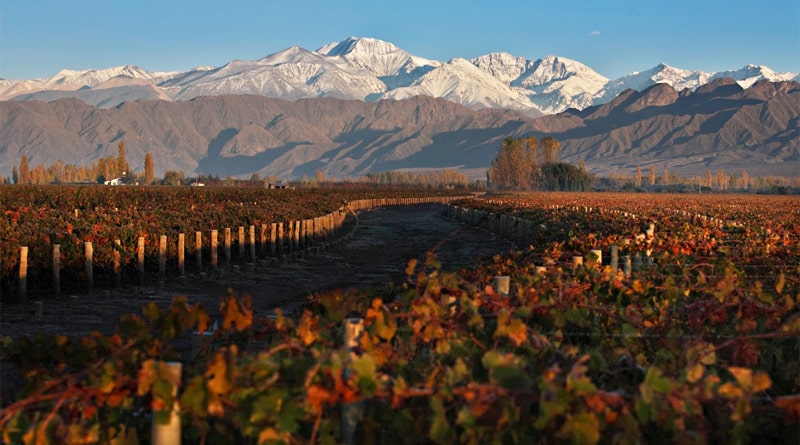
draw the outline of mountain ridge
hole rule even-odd
[[[417,95],[434,95],[478,109],[495,107],[515,109],[533,117],[562,112],[571,108],[582,109],[608,102],[626,89],[641,91],[657,83],[667,83],[679,90],[687,88],[693,90],[717,78],[734,78],[744,89],[763,79],[774,81],[800,80],[799,73],[777,73],[765,66],[748,65],[738,70],[710,73],[675,68],[663,63],[653,68],[614,79],[608,79],[578,61],[554,55],[532,60],[500,52],[469,59],[432,60],[413,55],[389,42],[367,37],[350,37],[342,41],[327,44],[314,51],[295,46],[278,51],[256,60],[233,60],[219,67],[199,67],[183,72],[153,72],[131,65],[103,69],[63,70],[46,79],[0,80],[0,100],[48,100],[69,96],[78,97],[92,105],[112,107],[126,101],[159,97],[182,102],[200,96],[226,94],[254,94],[290,100],[319,97],[333,97],[370,101],[405,98]],[[130,91],[125,91],[125,85],[119,85],[117,90],[86,92],[111,79],[120,76],[149,82],[150,88],[131,82]],[[476,75],[473,67],[487,75]]]
[[[519,111],[491,108],[475,109],[440,98],[425,96],[374,101],[328,97],[288,100],[252,95],[200,96],[185,101],[141,100],[104,108],[91,106],[72,96],[47,103],[39,101],[0,101],[0,173],[7,177],[24,154],[31,164],[62,162],[80,164],[116,154],[116,143],[125,141],[131,167],[142,166],[145,152],[153,154],[159,176],[166,170],[179,170],[194,174],[247,177],[254,173],[294,180],[321,170],[333,179],[399,169],[454,168],[481,179],[505,137],[552,136],[562,144],[562,159],[571,163],[582,159],[591,172],[632,174],[637,165],[656,168],[659,174],[667,169],[680,176],[700,175],[707,169],[732,173],[747,169],[752,176],[763,175],[797,176],[800,172],[800,83],[792,81],[777,82],[761,81],[743,89],[733,78],[716,79],[694,91],[658,84],[641,91],[625,90],[609,102],[534,119]]]

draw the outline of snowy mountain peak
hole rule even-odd
[[[373,38],[361,38],[352,36],[338,43],[335,42],[324,46],[315,52],[329,56],[343,56],[351,54],[385,55],[403,51],[393,44],[385,41]]]
[[[472,59],[471,62],[477,67],[501,81],[509,84],[520,77],[531,66],[533,62],[522,57],[518,57],[505,52],[495,52]]]
[[[434,67],[439,66],[440,63],[412,55],[391,43],[373,38],[366,38],[350,37],[341,42],[328,44],[314,52],[333,59],[340,59],[355,67],[366,71],[380,78],[390,89],[405,86]]]
[[[580,62],[552,54],[535,61],[503,52],[494,52],[469,60],[458,58],[445,62],[415,56],[389,42],[370,37],[350,37],[324,46],[315,51],[293,46],[256,60],[233,60],[219,67],[200,66],[186,72],[150,72],[134,65],[128,65],[103,69],[63,70],[48,78],[23,80],[0,80],[0,100],[70,97],[79,97],[95,105],[114,106],[121,100],[158,97],[170,100],[187,100],[200,96],[228,94],[253,94],[290,100],[318,97],[332,97],[370,101],[425,95],[446,99],[476,108],[498,107],[521,110],[531,115],[560,112],[570,108],[581,109],[611,101],[626,89],[642,91],[657,83],[668,84],[677,90],[693,90],[714,80],[725,77],[732,78],[744,89],[761,80],[777,81],[800,80],[798,73],[776,73],[765,66],[749,65],[737,70],[713,73],[685,70],[661,63],[650,69],[610,80]]]

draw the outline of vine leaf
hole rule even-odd
[[[209,399],[207,407],[209,414],[220,416],[224,415],[224,408],[220,396],[228,393],[232,386],[229,373],[229,369],[226,357],[221,351],[214,354],[213,362],[208,367],[205,373],[206,383],[209,393]]]
[[[565,438],[570,438],[571,443],[578,445],[592,445],[598,443],[600,438],[600,426],[599,421],[594,413],[587,412],[570,415],[560,431],[559,436]]]
[[[305,309],[297,328],[297,334],[305,346],[311,345],[318,337],[320,332],[319,323],[319,317],[314,315],[309,311]]]
[[[221,301],[220,306],[220,310],[223,316],[223,328],[228,329],[234,326],[239,332],[251,326],[253,314],[250,303],[250,298],[246,296],[242,299],[239,299],[234,296],[229,296]]]
[[[366,320],[372,324],[375,333],[383,340],[388,341],[395,335],[397,328],[397,322],[389,310],[383,305],[383,301],[379,298],[374,298],[371,302],[371,307],[366,310]]]

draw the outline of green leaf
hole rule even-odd
[[[569,437],[571,443],[577,445],[592,445],[598,443],[600,438],[600,424],[594,413],[587,412],[569,416],[559,433],[559,437]]]
[[[430,405],[432,413],[431,425],[429,431],[429,438],[434,442],[440,444],[451,444],[456,442],[456,433],[451,429],[449,420],[447,419],[446,412],[443,402],[439,396],[433,396],[430,400]]]
[[[357,383],[360,390],[367,395],[371,395],[377,387],[376,365],[372,356],[368,354],[364,354],[352,362],[351,367],[359,376]]]
[[[645,385],[654,390],[661,393],[667,393],[671,391],[672,387],[672,383],[670,379],[662,377],[662,372],[656,367],[650,367],[647,371],[643,385]]]

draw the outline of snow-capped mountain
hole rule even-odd
[[[385,84],[387,89],[392,89],[407,86],[424,74],[441,65],[441,62],[434,61],[414,56],[402,50],[391,43],[371,38],[361,38],[351,37],[343,41],[331,43],[318,49],[316,53],[333,58],[338,58],[351,65],[362,69],[376,76]]]
[[[484,108],[504,108],[522,110],[534,109],[537,107],[523,95],[517,93],[508,85],[497,79],[487,72],[482,70],[466,59],[456,58],[425,74],[410,85],[392,90],[383,97],[394,99],[404,99],[421,95],[444,98],[451,101],[479,109]]]
[[[439,97],[475,108],[506,108],[521,111],[531,116],[559,113],[569,108],[583,109],[608,102],[627,89],[642,91],[657,83],[665,83],[678,90],[697,88],[721,77],[731,77],[744,89],[762,79],[773,81],[800,80],[799,73],[777,73],[767,67],[750,65],[738,70],[711,73],[675,68],[662,63],[651,69],[610,80],[577,61],[551,55],[534,61],[506,53],[492,53],[469,60],[457,58],[444,62],[427,59],[413,55],[388,42],[372,38],[352,37],[325,45],[315,51],[292,47],[253,61],[235,60],[219,67],[202,66],[183,72],[151,72],[135,66],[82,70],[63,70],[46,79],[0,80],[0,100],[53,100],[63,97],[77,97],[92,105],[111,108],[122,102],[140,99],[189,100],[196,97],[230,94],[251,94],[290,100],[325,97],[371,101],[406,98],[421,95]]]

